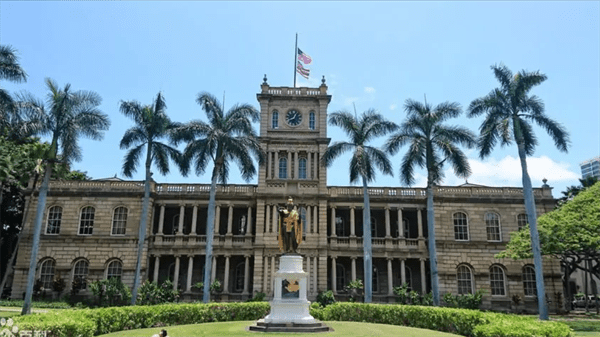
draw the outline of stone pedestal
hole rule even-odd
[[[264,323],[314,323],[317,321],[309,314],[309,307],[310,303],[307,299],[307,274],[303,270],[303,259],[301,255],[284,255],[280,257],[279,269],[275,274],[274,297],[271,303],[271,313],[265,317]]]

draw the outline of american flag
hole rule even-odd
[[[307,79],[309,78],[309,76],[310,70],[303,67],[301,62],[297,62],[297,68],[296,66],[297,72],[299,74]]]
[[[312,61],[311,57],[307,54],[303,53],[299,47],[297,51],[298,53],[298,60],[303,62],[303,63],[307,65],[311,63]]]

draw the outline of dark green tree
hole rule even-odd
[[[14,82],[23,82],[27,80],[27,75],[20,65],[16,50],[11,47],[6,45],[0,45],[0,80],[8,80]],[[3,122],[6,118],[5,113],[14,110],[14,101],[10,94],[4,89],[0,88],[0,130],[3,126]]]
[[[45,154],[44,177],[39,191],[36,215],[34,223],[32,248],[25,299],[22,312],[23,316],[30,313],[39,242],[49,183],[54,164],[58,161],[69,164],[82,158],[81,150],[78,144],[78,137],[83,136],[100,141],[103,137],[103,131],[108,129],[110,123],[107,115],[101,112],[98,108],[101,102],[101,98],[97,93],[90,91],[72,91],[70,84],[66,84],[61,90],[56,82],[48,78],[45,83],[48,89],[47,106],[29,94],[24,101],[26,109],[33,111],[39,118],[40,125],[37,129],[40,135],[51,135],[51,141],[49,151]]]
[[[364,301],[369,304],[372,300],[372,249],[370,203],[368,192],[368,183],[373,182],[375,178],[376,168],[389,175],[393,175],[391,163],[385,152],[368,144],[376,138],[387,135],[398,128],[395,124],[386,120],[373,109],[369,109],[357,119],[347,111],[338,111],[329,115],[329,125],[340,127],[346,134],[350,140],[346,142],[336,142],[327,148],[321,159],[322,164],[327,167],[331,166],[336,158],[349,151],[354,152],[350,161],[350,182],[355,183],[362,179],[364,204],[363,219],[364,270]]]
[[[439,306],[440,302],[436,247],[434,207],[433,201],[434,195],[434,186],[440,184],[444,177],[443,166],[446,161],[451,165],[456,175],[465,178],[469,176],[471,172],[467,157],[460,149],[458,145],[466,146],[470,148],[475,145],[475,137],[473,133],[465,128],[457,126],[450,126],[442,124],[448,119],[458,117],[462,112],[460,105],[456,103],[445,102],[433,107],[425,101],[425,104],[409,99],[405,103],[406,119],[402,124],[399,131],[391,136],[386,145],[386,150],[392,154],[397,153],[402,146],[409,145],[408,152],[404,155],[400,169],[400,177],[402,182],[407,185],[414,185],[414,167],[418,166],[427,170],[427,212],[428,246],[430,257],[430,267],[433,302],[435,306]]]
[[[162,138],[173,142],[174,132],[180,125],[171,121],[166,113],[166,105],[163,95],[159,92],[153,103],[149,105],[143,105],[136,101],[121,101],[120,110],[124,115],[133,119],[135,125],[126,131],[120,143],[120,149],[129,149],[124,159],[123,166],[123,174],[130,178],[136,170],[145,148],[146,153],[145,160],[145,178],[141,217],[138,236],[138,249],[131,302],[132,306],[136,304],[138,290],[140,283],[140,276],[143,251],[146,235],[149,210],[150,186],[152,174],[151,169],[153,163],[162,175],[170,172],[169,163],[169,157],[179,165],[181,153],[174,147],[161,142]]]
[[[253,157],[258,160],[259,166],[263,164],[265,156],[260,147],[257,135],[252,126],[252,122],[259,122],[259,111],[249,104],[236,104],[225,113],[224,108],[215,96],[205,92],[198,94],[196,101],[202,108],[206,114],[208,121],[194,120],[181,127],[178,133],[178,140],[187,142],[184,152],[182,165],[187,173],[191,165],[197,175],[203,174],[211,162],[213,164],[207,216],[205,269],[204,276],[203,302],[208,303],[210,299],[210,293],[215,214],[217,181],[226,185],[231,163],[236,162],[244,180],[249,181],[256,173]]]
[[[475,117],[485,114],[485,118],[480,127],[480,137],[478,142],[479,154],[481,158],[487,157],[498,142],[503,146],[509,145],[516,141],[522,172],[524,200],[530,228],[533,251],[538,299],[539,316],[541,320],[548,320],[548,309],[545,297],[542,263],[537,225],[537,218],[532,186],[527,167],[527,156],[532,156],[538,142],[533,130],[531,122],[541,126],[553,139],[557,148],[561,151],[566,152],[569,144],[569,137],[567,131],[558,123],[547,116],[544,112],[544,105],[540,98],[535,95],[529,95],[531,89],[546,80],[547,76],[539,72],[528,72],[524,70],[514,75],[505,65],[493,65],[492,69],[496,78],[500,83],[500,87],[493,90],[487,95],[472,101],[468,109],[468,117]]]

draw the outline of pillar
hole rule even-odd
[[[291,172],[292,156],[290,151],[288,151],[287,154],[287,169],[286,173],[287,175],[287,179],[291,179]]]
[[[251,236],[252,234],[252,207],[248,205],[247,212],[246,230],[245,234]]]
[[[228,210],[227,230],[226,234],[229,235],[233,234],[232,233],[233,212],[233,205],[229,205]]]
[[[213,255],[212,261],[211,278],[211,284],[216,280],[216,276],[217,260],[217,256],[215,255]]]
[[[159,223],[158,233],[159,235],[163,235],[164,221],[165,208],[165,204],[160,204]]]
[[[336,237],[336,226],[335,222],[336,218],[336,209],[335,207],[331,207],[331,237]]]
[[[311,206],[307,206],[306,209],[306,225],[307,231],[308,233],[312,233],[311,215]]]
[[[217,205],[216,208],[214,226],[214,233],[215,235],[219,235],[220,228],[220,213],[221,209],[220,205]]]
[[[264,260],[263,277],[263,292],[266,294],[268,294],[268,271],[269,267],[268,264],[269,260],[268,256],[264,256]]]
[[[175,257],[175,268],[174,273],[173,290],[177,290],[178,289],[179,275],[180,261],[180,257],[181,256],[177,255]]]
[[[193,205],[192,219],[192,223],[190,235],[196,235],[197,229],[197,217],[198,205],[196,204]]]
[[[294,152],[294,179],[299,179],[299,173],[298,156],[298,151]]]
[[[185,213],[185,205],[183,204],[180,205],[180,210],[178,228],[178,235],[183,235],[183,228]]]
[[[307,163],[306,174],[307,174],[306,178],[309,180],[313,179],[312,174],[312,165],[311,167],[312,159],[312,154],[311,152],[307,152]]]
[[[337,294],[337,286],[336,288],[337,283],[337,279],[336,271],[337,273],[336,262],[336,257],[332,257],[332,289],[334,294]]]
[[[270,205],[266,205],[265,220],[265,228],[264,232],[267,233],[271,231],[270,228],[271,222],[270,218],[271,214],[271,207]]]
[[[317,289],[318,283],[317,285],[318,277],[318,270],[317,265],[318,261],[318,257],[314,256],[316,257],[313,257],[313,268],[314,272],[313,289],[313,293],[317,293]]]
[[[421,286],[422,294],[425,294],[426,292],[426,278],[425,263],[425,259],[423,258],[420,259],[421,277]]]
[[[403,285],[408,282],[406,280],[405,265],[405,259],[401,259],[400,261],[401,275],[401,285]]]
[[[250,270],[249,261],[250,256],[249,255],[245,255],[245,260],[244,279],[244,283],[243,294],[249,294],[249,274]]]
[[[388,295],[393,295],[393,282],[392,263],[393,258],[388,258],[387,260],[388,288]]]
[[[274,165],[273,167],[275,172],[274,173],[274,178],[280,179],[279,172],[279,164],[278,151],[275,151],[274,156]]]
[[[355,229],[355,208],[353,205],[350,209],[350,235],[351,237],[355,237],[356,236],[355,234],[356,230]]]
[[[386,206],[385,209],[385,220],[386,238],[390,238],[391,237],[391,233],[390,216],[390,211],[389,207]]]
[[[422,217],[422,213],[421,209],[417,209],[417,213],[418,229],[418,236],[419,238],[423,238],[423,228]]]
[[[273,205],[272,210],[272,221],[271,232],[273,232],[277,233],[278,227],[278,214],[277,205]]]
[[[223,291],[224,293],[228,293],[229,291],[229,277],[230,257],[231,256],[227,255],[225,257],[225,265]]]
[[[357,257],[353,256],[352,258],[351,256],[351,280],[354,281],[356,280],[356,261]]]
[[[187,282],[186,292],[191,293],[192,283],[193,267],[194,257],[193,255],[189,255],[188,263]]]
[[[319,161],[319,157],[318,152],[316,152],[314,153],[315,159],[313,167],[313,179],[318,179],[317,169],[318,167]]]
[[[275,256],[273,256],[275,255],[271,256],[271,271],[269,277],[269,282],[271,285],[273,292],[275,288],[274,285],[274,278],[276,265]],[[275,294],[274,295],[275,297]]]
[[[311,267],[310,265],[311,261],[311,257],[307,255],[306,258],[306,264],[307,282],[307,294],[309,291],[312,279],[311,272]]]
[[[318,233],[318,218],[319,220],[318,213],[318,206],[316,205],[314,206],[313,207],[313,219],[312,217],[313,223],[313,233]]]
[[[398,232],[399,238],[404,238],[404,234],[403,219],[403,210],[402,208],[398,208]]]
[[[271,169],[272,161],[272,152],[267,152],[267,173],[266,178],[268,179],[272,178],[272,173]]]
[[[159,270],[160,264],[160,256],[157,255],[155,258],[155,263],[154,270],[153,281],[158,283]]]

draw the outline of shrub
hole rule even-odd
[[[113,277],[109,279],[99,280],[90,283],[90,289],[94,295],[98,300],[98,305],[102,306],[127,305],[131,299],[131,292],[128,287],[121,282],[120,278]]]
[[[485,291],[480,289],[475,292],[474,294],[454,295],[450,293],[446,293],[442,298],[446,305],[450,307],[469,309],[478,309],[482,302],[482,298]]]
[[[408,284],[404,282],[401,286],[397,286],[393,288],[393,293],[397,296],[396,301],[401,304],[408,304]]]
[[[359,299],[361,294],[364,287],[362,281],[363,280],[358,279],[357,280],[351,281],[345,288],[345,289],[350,295],[350,302],[356,302],[357,299]]]
[[[563,323],[548,321],[540,321],[532,317],[512,315],[513,314],[485,313],[484,318],[486,322],[475,327],[472,334],[475,337],[526,337],[535,336],[554,337],[573,336],[570,327]]]
[[[68,302],[62,301],[33,301],[31,306],[34,308],[55,309],[68,309],[72,307]],[[24,300],[12,300],[0,300],[0,306],[13,307],[23,307]]]
[[[43,314],[38,314],[15,317],[15,321],[21,331],[45,331],[50,332],[49,335],[58,336],[93,336],[96,329],[94,322],[90,320],[88,315],[89,309],[82,310],[65,310],[58,312],[50,312]]]
[[[321,306],[325,307],[336,302],[335,297],[332,290],[327,290],[323,292],[320,292],[317,296],[316,300]]]
[[[178,300],[180,296],[180,290],[173,290],[173,283],[168,279],[159,286],[156,282],[151,282],[147,280],[140,286],[137,299],[140,305],[152,305],[164,303],[174,302]]]
[[[265,301],[266,294],[262,292],[258,292],[250,299],[246,300],[246,302],[261,302]]]

